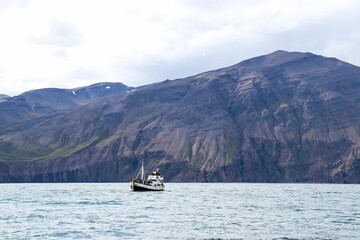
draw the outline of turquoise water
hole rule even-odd
[[[57,184],[0,184],[0,239],[212,239],[360,239],[360,185],[298,184],[239,184],[235,183],[213,184],[168,183],[164,192],[131,192],[128,183],[61,183]]]

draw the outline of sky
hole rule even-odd
[[[360,66],[360,1],[354,0],[223,0],[151,0],[50,0],[0,0],[0,94],[15,96],[32,89],[53,87],[60,88],[74,88],[100,82],[121,82],[129,86],[139,86],[169,79],[176,79],[232,65],[247,59],[279,50],[309,52],[342,60]]]

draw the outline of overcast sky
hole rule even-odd
[[[0,0],[0,93],[14,96],[28,90],[49,87],[72,88],[105,81],[121,82],[129,86],[137,86],[159,81],[184,77],[209,70],[232,65],[246,59],[278,50],[309,52],[331,57],[335,57],[359,66],[360,62],[360,0],[271,0],[267,1],[195,0],[180,1],[162,0],[144,1],[89,0]]]

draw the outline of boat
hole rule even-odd
[[[147,179],[145,179],[144,166],[142,161],[142,165],[136,178],[132,178],[130,181],[130,186],[133,191],[163,191],[165,186],[164,187],[163,178],[160,174],[158,169],[149,173]]]

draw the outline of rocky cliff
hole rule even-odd
[[[167,181],[226,182],[321,182],[360,183],[360,93],[360,68],[333,58],[328,58],[308,53],[278,51],[271,54],[250,59],[229,67],[196,75],[188,78],[166,81],[142,87],[135,90],[99,99],[70,111],[10,123],[0,129],[0,182],[125,181],[136,174],[142,160],[148,169],[159,167]]]

